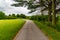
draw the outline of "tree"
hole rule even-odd
[[[11,14],[8,15],[11,16]]]
[[[56,15],[55,11],[56,7],[56,0],[52,0],[52,25],[55,26],[56,24]]]
[[[20,18],[20,16],[21,15],[17,14],[16,17]]]
[[[23,14],[21,14],[20,16],[21,18],[25,18],[27,17]]]
[[[51,19],[52,19],[52,26],[53,24],[56,24],[56,14],[60,9],[57,10],[56,8],[58,4],[60,4],[60,0],[54,0],[54,2],[53,2],[53,0],[40,0],[39,2],[36,2],[36,0],[29,0],[29,2],[28,1],[24,1],[24,0],[21,1],[18,1],[24,4],[25,3],[28,6],[28,9],[31,9],[31,12],[30,13],[36,11],[36,8],[39,8],[39,7],[44,7],[44,9],[41,9],[41,12],[47,10],[48,11],[48,15],[50,15],[48,16],[48,22],[51,22]],[[35,1],[36,3],[34,3]],[[23,2],[25,2],[23,3]],[[54,3],[56,3],[54,4]],[[16,0],[17,1],[17,0]],[[53,15],[52,15],[53,14]],[[52,17],[51,17],[52,16]]]
[[[5,17],[5,13],[4,13],[0,11],[0,19],[4,19]]]
[[[52,26],[54,24],[55,26],[56,22],[56,17],[57,11],[58,13],[60,9],[56,9],[56,8],[60,3],[60,1],[58,0],[54,0],[55,2],[53,5],[52,2],[53,4],[52,0],[46,0],[44,1],[48,3],[44,5],[47,5],[47,7],[46,7],[41,11],[48,10],[48,16],[49,14],[48,18],[48,22],[51,22],[52,20]],[[53,8],[54,8],[55,9],[53,9]],[[54,10],[54,13],[53,11]],[[53,14],[53,15],[52,16],[52,14]]]
[[[15,17],[15,14],[12,14],[12,17]]]
[[[48,16],[49,14],[48,21],[52,20],[51,19],[51,15],[52,11],[52,0],[45,0],[45,5],[46,5],[48,6],[44,6],[46,7],[41,11],[48,10]],[[56,0],[56,5],[55,3],[56,7],[55,5],[56,8],[60,3],[60,1],[58,0]],[[58,11],[59,12],[60,9],[55,9],[56,13],[55,11],[56,15]]]
[[[27,17],[23,14],[18,15],[20,14],[15,15],[18,17],[16,18],[25,18]]]

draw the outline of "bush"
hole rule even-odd
[[[42,15],[34,15],[36,16],[31,16],[31,18],[29,19],[34,20],[43,21],[47,21],[48,19],[48,15],[40,16]]]

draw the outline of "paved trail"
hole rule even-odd
[[[27,20],[23,27],[16,36],[13,40],[48,40],[48,39],[42,32],[32,21],[28,20]]]

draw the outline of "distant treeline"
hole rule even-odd
[[[26,18],[26,15],[22,14],[16,14],[18,15],[12,14],[7,15],[9,16],[5,15],[5,13],[0,11],[0,19],[11,19],[22,18]]]
[[[42,15],[44,16],[40,15],[33,15],[32,17],[31,15],[29,19],[32,20],[43,21],[43,22],[48,21],[48,15]],[[56,18],[56,21],[58,21],[59,17],[58,15]],[[52,19],[51,17],[50,21],[52,21]],[[52,18],[52,14],[51,16]]]

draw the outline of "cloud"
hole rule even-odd
[[[19,14],[24,13],[22,14],[28,15],[28,12],[31,11],[26,8],[28,7],[17,7],[11,6],[11,4],[16,3],[18,3],[12,0],[0,0],[0,11],[6,12],[5,13],[6,15],[13,14],[11,13]]]

